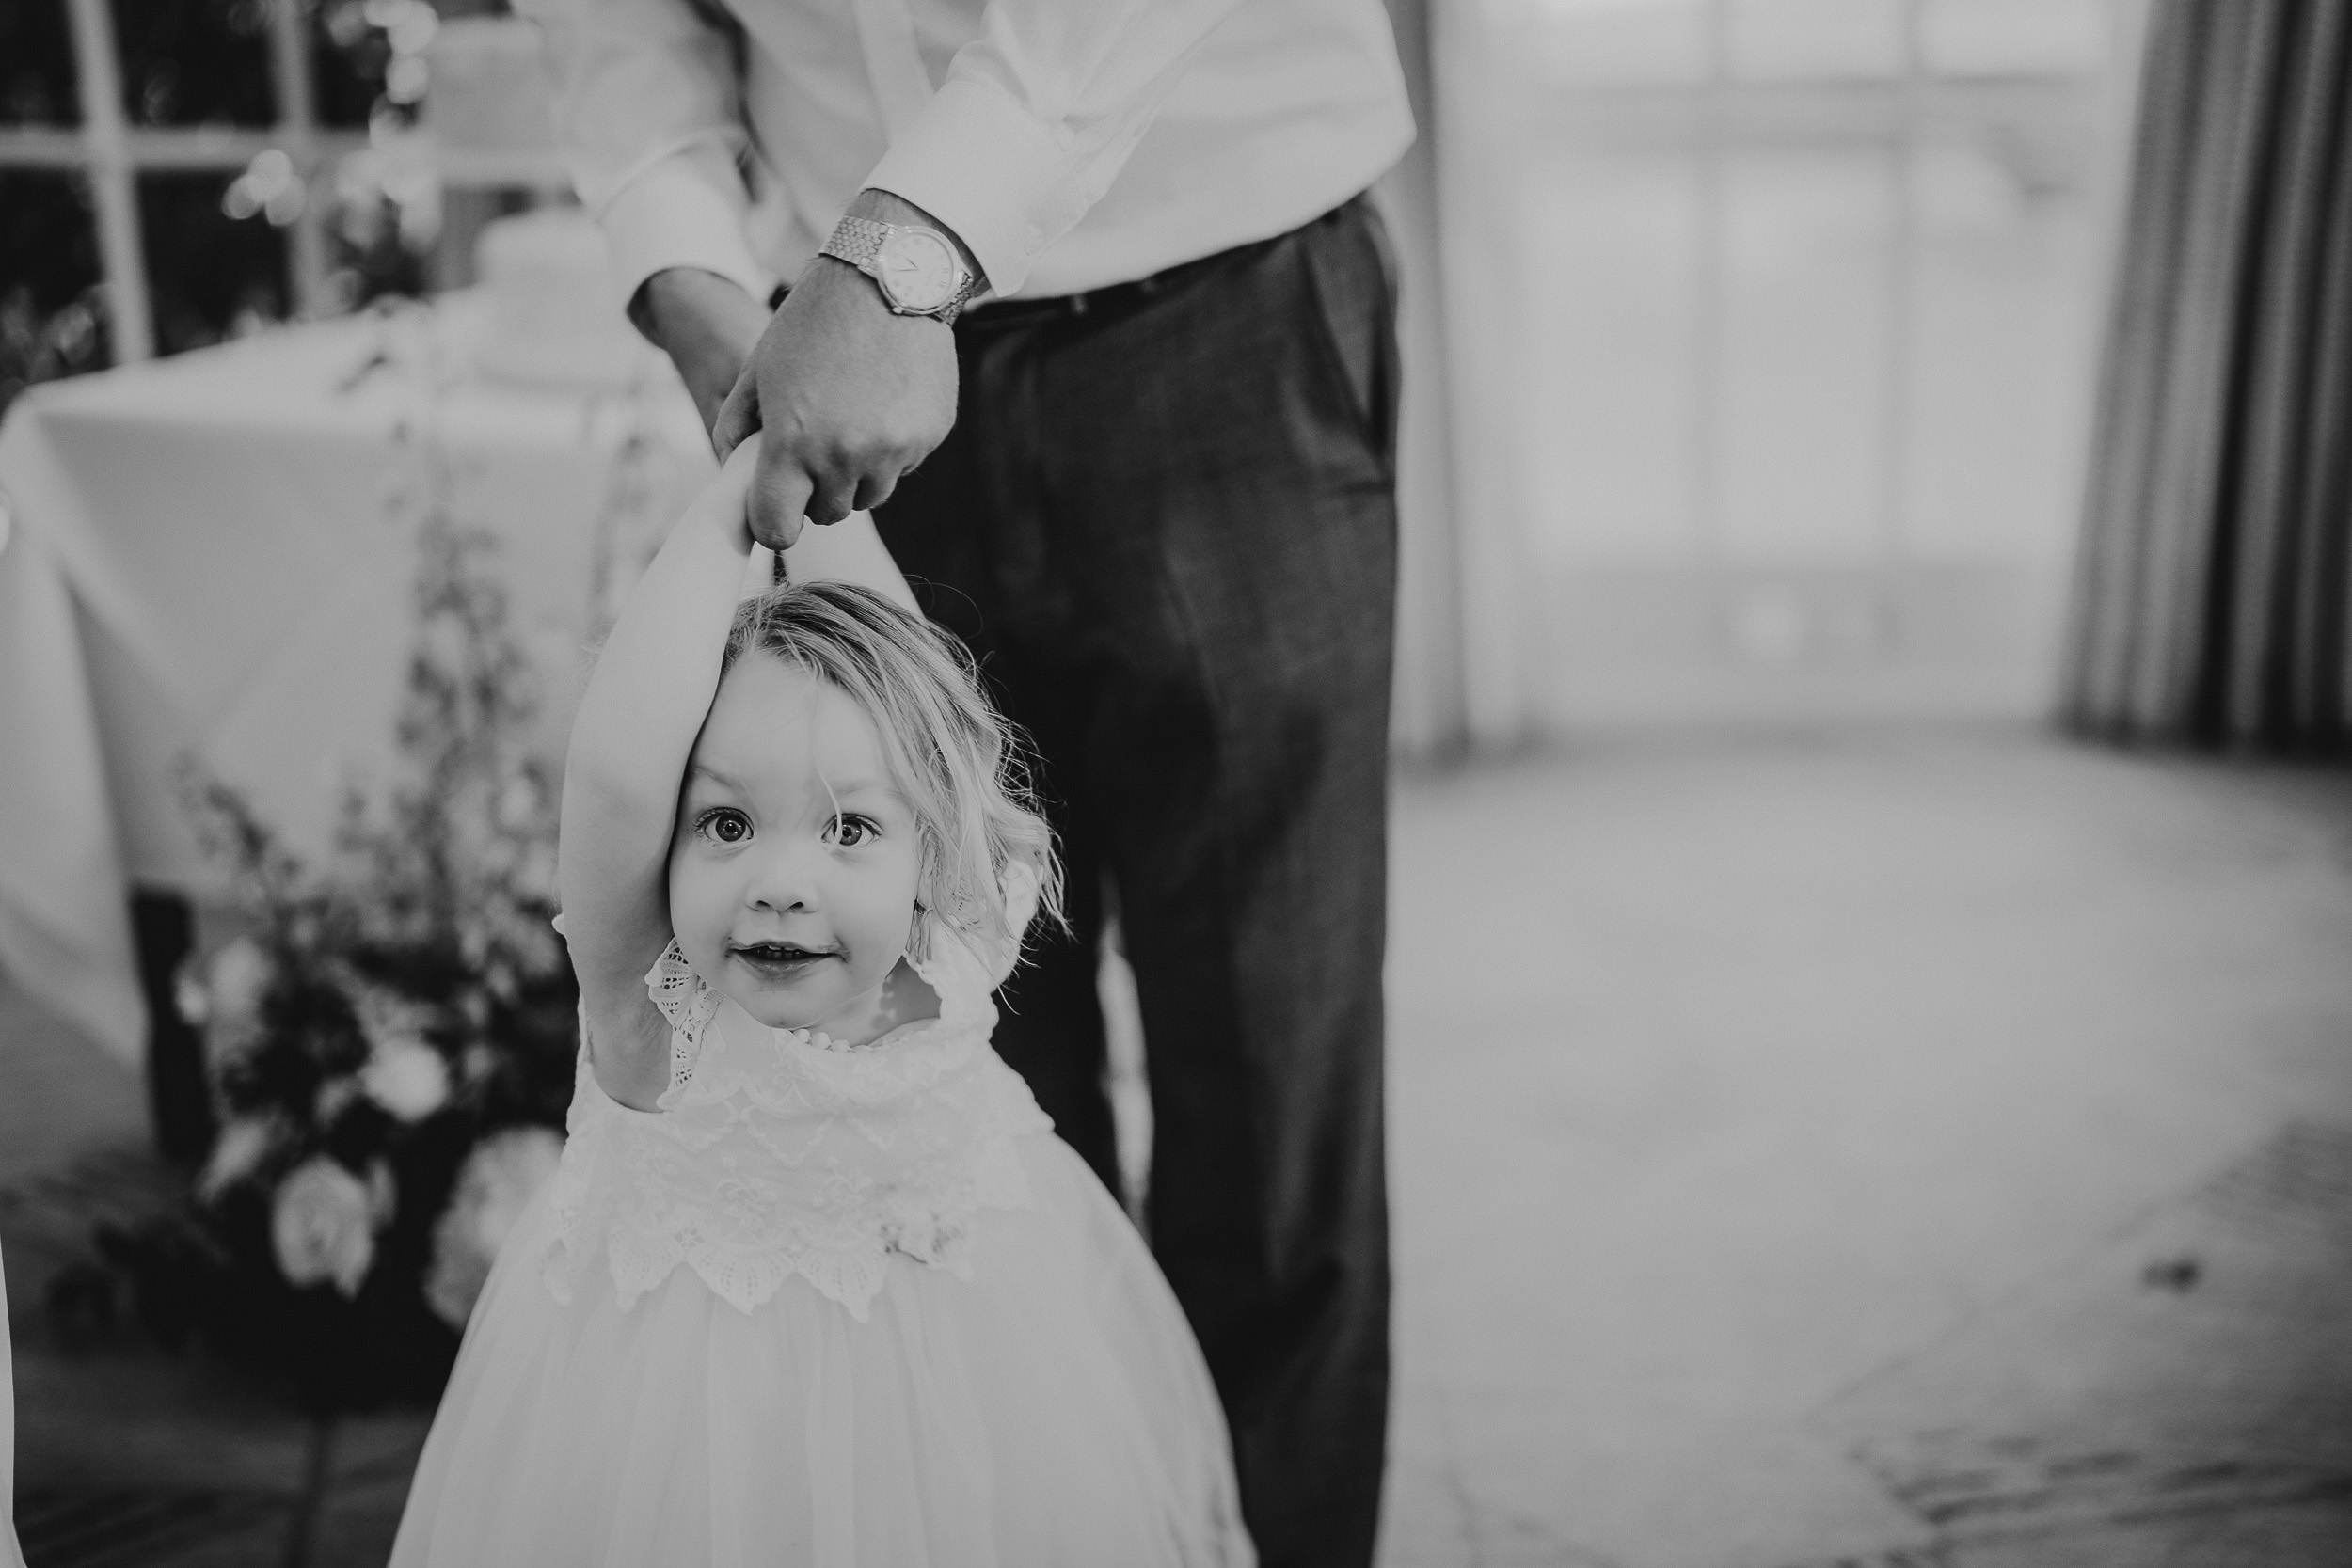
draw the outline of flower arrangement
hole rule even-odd
[[[201,1031],[221,1128],[181,1212],[105,1247],[134,1275],[140,1317],[171,1342],[191,1338],[286,1370],[324,1408],[438,1394],[464,1323],[507,1229],[556,1164],[573,1072],[577,993],[565,953],[552,927],[557,792],[551,768],[526,744],[534,708],[528,665],[508,630],[504,595],[484,564],[495,542],[453,517],[446,461],[429,442],[405,503],[418,514],[417,637],[397,726],[393,774],[382,788],[347,792],[334,852],[315,869],[293,854],[230,786],[193,779],[188,789],[200,829],[231,873],[241,934],[190,967],[180,984],[180,1011]]]

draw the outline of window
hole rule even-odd
[[[158,315],[202,268],[151,266],[157,236],[141,232],[153,218],[191,200],[224,211],[228,245],[281,248],[284,304],[299,316],[331,315],[351,303],[353,274],[337,258],[352,248],[355,207],[374,199],[437,214],[445,185],[480,209],[472,223],[498,207],[490,190],[552,191],[564,182],[549,148],[465,149],[444,157],[412,122],[429,79],[426,55],[449,54],[459,70],[485,52],[511,52],[517,22],[470,22],[445,30],[428,0],[183,0],[117,8],[120,0],[21,0],[0,33],[16,56],[0,78],[0,181],[41,173],[76,175],[86,183],[114,361],[150,358],[159,348]],[[231,70],[180,71],[179,48],[207,25],[250,38],[250,49],[229,48]],[[136,36],[119,37],[119,19]]]
[[[2103,239],[2117,173],[2110,142],[2126,30],[2108,0],[1529,0],[1497,24],[1517,62],[1511,229],[1525,311],[1515,375],[1529,548],[1542,564],[1552,716],[2035,709],[2047,687],[2072,546],[2106,258]]]

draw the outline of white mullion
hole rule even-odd
[[[15,167],[77,169],[85,167],[88,161],[88,149],[81,131],[42,127],[0,127],[0,168]]]
[[[274,130],[198,126],[159,128],[129,127],[121,139],[128,163],[137,170],[234,171],[246,167],[257,154],[280,144]],[[91,163],[87,141],[82,130],[44,127],[0,127],[0,167],[81,170]],[[331,131],[313,134],[312,147],[322,160],[362,149],[367,143],[362,132]]]
[[[288,233],[289,268],[294,313],[305,318],[326,313],[328,250],[309,30],[310,7],[306,0],[272,0],[270,7],[271,68],[278,114],[276,134],[278,145],[290,155],[306,198]]]
[[[151,309],[142,249],[137,204],[136,169],[132,158],[121,103],[121,78],[108,0],[69,0],[86,162],[96,208],[102,262],[108,294],[107,318],[110,349],[117,363],[151,359],[154,352]]]

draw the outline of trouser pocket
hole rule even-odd
[[[1393,464],[1399,385],[1396,330],[1397,278],[1393,250],[1381,217],[1369,196],[1359,196],[1300,231],[1297,237],[1314,306],[1314,323],[1327,368],[1354,412],[1370,451],[1386,467]]]

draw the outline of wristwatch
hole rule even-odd
[[[895,225],[845,215],[818,253],[852,264],[874,280],[894,314],[929,316],[951,325],[976,290],[977,277],[963,265],[955,245],[937,230],[921,226]]]

